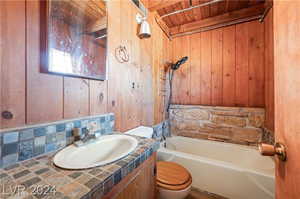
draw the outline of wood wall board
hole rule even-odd
[[[271,9],[265,19],[265,72],[265,98],[266,114],[266,118],[265,127],[270,130],[274,132],[274,121],[275,117],[274,112],[274,63],[274,45],[273,24],[273,9]]]
[[[190,102],[190,59],[188,59],[184,64],[180,66],[180,68],[174,71],[173,82],[173,93],[174,99],[173,97],[172,103],[179,104],[189,104]],[[190,40],[189,36],[183,36],[185,37],[181,37],[174,39],[174,42],[175,46],[172,46],[173,54],[173,63],[174,63],[181,59],[182,57],[187,56],[190,54]]]
[[[89,109],[89,89],[90,91],[89,84],[89,80],[78,78],[64,77],[64,106],[63,104],[64,110],[64,118],[67,118],[66,119],[79,117],[88,116],[90,112]]]
[[[27,34],[26,43],[26,52],[27,56],[26,63],[27,67],[26,72],[27,76],[26,83],[26,124],[34,124],[55,121],[63,119],[63,77],[54,75],[44,74],[40,74],[40,44],[39,40],[40,36],[40,13],[39,15],[40,2],[37,0],[31,1],[26,1],[26,30]]]
[[[192,42],[190,48],[191,48],[189,57],[191,65],[191,79],[190,104],[201,104],[201,57],[201,33],[197,33],[199,34],[192,34],[190,38]]]
[[[140,81],[139,79],[141,94],[140,92],[141,108],[141,117],[142,119],[141,124],[145,126],[150,126],[155,123],[154,122],[154,99],[153,86],[152,65],[152,39],[142,39],[144,40],[140,40],[140,53],[141,51],[140,58],[141,56],[140,65]]]
[[[249,105],[253,107],[264,107],[264,100],[265,96],[264,91],[264,39],[264,25],[261,23],[257,21],[252,21],[254,22],[249,22],[249,28],[248,32],[249,36]]]
[[[201,100],[201,104],[206,105],[210,105],[211,103],[211,96],[212,86],[211,88],[212,78],[211,72],[212,66],[212,36],[211,31],[209,31],[201,33],[201,75],[200,80],[201,78],[201,83],[200,88],[201,86],[201,92],[200,96]]]
[[[300,177],[300,163],[299,159],[300,155],[300,127],[299,123],[300,113],[300,48],[300,40],[299,36],[300,32],[300,12],[300,1],[283,1],[275,0],[273,8],[274,22],[274,59],[275,81],[275,141],[283,143],[286,147],[287,157],[287,162],[281,162],[276,157],[276,199],[295,199],[299,198]]]
[[[133,40],[136,36],[134,30],[133,21],[132,16],[133,18],[133,5],[125,1],[121,1],[121,11],[122,15],[121,20],[121,30],[128,30],[126,31],[122,31],[121,37],[121,41],[122,45],[126,46],[127,49],[130,56],[129,62],[122,64],[122,77],[123,75],[122,84],[122,88],[121,86],[123,97],[123,102],[121,106],[123,122],[122,131],[125,131],[132,128],[137,127],[140,123],[139,113],[140,111],[137,96],[139,91],[136,89],[138,81],[138,72],[137,59],[136,53],[140,50],[134,47],[134,42]],[[124,102],[126,98],[126,104]]]
[[[223,29],[223,105],[226,106],[235,106],[235,88],[236,68],[236,59],[235,42],[236,38],[235,33],[235,26],[230,26]]]
[[[166,107],[169,94],[168,79],[169,79],[168,74],[171,61],[171,44],[170,40],[166,37],[161,29],[156,25],[152,27],[152,41],[152,62],[153,84],[153,92],[155,97],[154,104],[154,123],[159,123],[165,119],[166,115]]]
[[[152,36],[157,38],[156,40],[152,40],[152,46],[153,44],[152,51],[152,65],[155,67],[152,67],[153,81],[153,85],[154,105],[154,121],[160,121],[162,117],[161,106],[161,102],[162,102],[159,88],[160,82],[159,70],[160,62],[159,63],[160,58],[159,53],[154,53],[158,51],[162,52],[161,51],[161,49],[159,47],[160,39],[159,35],[160,33],[158,28],[156,27],[158,26],[154,26],[152,29]]]
[[[95,115],[104,114],[108,112],[107,107],[107,81],[103,81],[89,80],[89,99],[90,101],[89,105],[90,115]]]
[[[6,0],[0,2],[0,65],[0,99],[1,97],[0,106],[0,129],[23,125],[25,124],[25,75],[26,71],[25,54],[26,50],[25,43],[25,1],[11,1]],[[8,111],[12,113],[14,117],[11,119],[4,119],[1,115],[2,111]]]
[[[173,73],[172,90],[172,97],[171,102],[172,104],[176,104],[179,103],[179,97],[180,93],[178,89],[180,84],[180,78],[175,78],[178,77],[174,74]],[[172,63],[174,63],[179,59],[181,58],[180,51],[179,49],[181,48],[180,43],[180,38],[176,38],[171,41],[172,57]],[[177,72],[176,74],[178,73],[178,69],[176,72]]]
[[[249,23],[241,23],[243,24],[238,24],[236,27],[236,105],[239,106],[249,106],[249,81],[248,77],[249,73],[248,69],[249,65],[249,41],[248,37],[249,37],[248,31]]]
[[[211,105],[213,105],[218,106],[223,104],[223,55],[223,51],[222,53],[223,47],[223,30],[221,29],[217,29],[212,31],[212,77],[211,81],[212,81],[211,85],[212,89],[212,100]]]
[[[122,113],[121,109],[122,99],[121,81],[122,77],[122,66],[117,60],[115,56],[115,49],[121,45],[121,9],[120,5],[121,1],[119,0],[111,1],[107,4],[108,14],[108,80],[108,108],[107,106],[108,112],[114,113],[116,118],[115,125],[115,130],[120,130],[122,125]]]
[[[163,32],[161,30],[158,26],[153,26],[153,32],[152,36],[156,39],[152,39],[152,55],[153,57],[152,62],[153,68],[152,66],[153,80],[153,92],[155,97],[154,106],[154,120],[156,124],[164,120],[166,111],[166,102],[168,95],[168,82],[167,72],[169,68],[169,63],[171,62],[169,54],[170,50],[169,45],[170,47],[170,42],[168,38],[164,36]]]
[[[136,20],[136,15],[139,11],[141,15],[142,14],[139,9],[137,9],[132,3],[131,6],[131,15],[132,37],[133,58],[134,57],[132,64],[132,68],[134,76],[135,77],[133,81],[134,85],[131,86],[134,87],[134,95],[133,108],[137,108],[137,112],[136,117],[133,121],[138,121],[135,127],[141,125],[142,121],[143,98],[143,96],[146,96],[146,93],[152,91],[150,90],[142,90],[143,86],[142,85],[142,67],[145,62],[143,61],[147,59],[151,59],[151,54],[147,54],[142,52],[141,48],[142,44],[141,46],[142,39],[140,39],[138,35],[139,31],[138,27]],[[149,40],[149,38],[145,39],[143,40]],[[147,81],[146,79],[143,80]]]

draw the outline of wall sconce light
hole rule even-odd
[[[138,35],[141,39],[146,38],[152,37],[151,36],[151,32],[149,23],[145,20],[148,18],[142,16],[142,15],[138,13],[136,16],[136,20],[138,24],[140,24],[139,34]]]

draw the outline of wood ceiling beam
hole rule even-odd
[[[162,20],[157,12],[154,13],[154,18],[156,22],[162,30],[166,35],[169,39],[170,37],[170,32],[169,28],[166,23]]]
[[[181,25],[171,28],[170,29],[170,35],[173,36],[173,35],[192,31],[199,29],[224,23],[249,17],[256,16],[263,14],[263,13],[265,9],[265,5],[264,4],[261,4],[254,6],[235,11],[229,12],[224,14],[193,22]]]
[[[156,11],[163,8],[176,4],[185,0],[151,0],[149,1],[148,2],[148,8],[152,13],[152,11]]]

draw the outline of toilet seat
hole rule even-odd
[[[192,182],[192,179],[190,174],[185,168],[178,164],[173,162],[172,162],[161,161],[157,163],[157,185],[162,188],[170,190],[183,190],[190,186]]]

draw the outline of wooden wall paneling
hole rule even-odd
[[[130,1],[131,9],[131,27],[132,31],[131,35],[132,41],[132,58],[133,56],[132,63],[133,77],[133,81],[134,85],[132,85],[134,94],[134,99],[132,108],[136,109],[135,125],[134,127],[138,126],[141,124],[142,120],[143,96],[150,90],[142,90],[142,65],[147,58],[148,55],[141,51],[141,44],[142,40],[138,36],[138,27],[139,27],[136,21],[136,15],[139,11],[140,12],[138,8],[131,2]]]
[[[5,128],[19,126],[25,124],[25,75],[26,68],[25,65],[25,27],[25,0],[19,1],[9,1],[5,0],[0,2],[0,65],[1,63],[0,70],[0,114],[4,111],[10,111],[13,115],[13,119],[5,119],[0,116],[0,128]]]
[[[140,60],[140,40],[137,34],[138,26],[135,18],[138,11],[132,2],[128,2],[130,11],[129,24],[127,31],[129,30],[129,40],[131,48],[131,58],[129,62],[128,68],[126,68],[128,72],[128,80],[129,85],[128,86],[129,92],[128,98],[126,98],[126,104],[125,111],[127,107],[129,115],[130,122],[125,125],[129,125],[126,130],[136,127],[140,125],[142,120],[141,116],[142,112],[142,96],[143,92],[140,86],[140,75],[141,71]]]
[[[190,81],[190,93],[191,93],[190,104],[229,106],[258,107],[264,107],[264,77],[265,72],[264,53],[264,30],[263,25],[257,21],[244,23],[214,30],[195,34],[183,37],[174,38],[171,43],[173,52],[173,61],[177,60],[184,55],[188,55],[191,62],[190,75],[189,81],[188,75],[176,70],[174,80],[173,97],[174,103],[183,104],[187,102],[182,100],[186,91],[182,87]],[[200,73],[195,65],[197,61],[201,61],[201,68]],[[197,49],[198,38],[197,34],[201,35],[201,46]],[[190,52],[183,48],[190,44]],[[201,81],[198,89],[196,80]],[[199,54],[196,53],[199,49]]]
[[[154,96],[153,89],[152,68],[152,39],[148,38],[150,39],[146,39],[140,40],[140,48],[141,52],[140,59],[141,57],[140,64],[141,70],[140,83],[141,97],[140,95],[141,101],[141,105],[142,105],[141,109],[142,119],[141,124],[146,126],[150,126],[154,124]]]
[[[175,78],[177,77],[175,73],[174,73],[173,77],[172,86],[172,98],[170,103],[173,104],[179,104],[179,102],[178,97],[179,93],[177,89],[178,89],[178,84],[180,84],[180,80],[179,78]],[[172,63],[175,63],[179,58],[180,60],[179,49],[182,47],[178,44],[180,44],[180,38],[178,37],[179,38],[174,38],[171,43],[172,55]]]
[[[108,13],[108,112],[113,112],[115,115],[115,129],[119,131],[121,130],[121,126],[123,125],[122,120],[122,110],[121,112],[122,97],[121,80],[123,75],[122,70],[122,64],[119,63],[115,57],[115,49],[121,45],[121,0],[115,0],[113,1],[108,1],[107,5]]]
[[[249,51],[249,36],[248,31],[249,27],[249,23],[244,23],[236,25],[236,87],[236,100],[235,102],[236,106],[240,106],[244,107],[249,105],[249,100],[248,102],[249,96],[249,79],[248,75],[249,75],[248,67],[249,67],[248,63],[249,57],[248,59]]]
[[[27,44],[26,48],[27,54],[27,67],[26,71],[27,75],[26,88],[26,118],[27,124],[40,123],[59,120],[63,118],[63,77],[61,76],[44,74],[40,73],[40,43],[39,45],[40,37],[40,16],[39,11],[40,5],[40,1],[36,0],[27,0],[26,3],[26,28],[27,36],[26,40]]]
[[[107,81],[101,81],[93,80],[89,80],[89,96],[90,100],[89,105],[90,115],[93,115],[104,114],[108,112],[107,107],[108,98],[107,93]]]
[[[235,42],[236,38],[235,33],[235,26],[230,26],[223,29],[223,105],[226,106],[234,106],[235,104],[235,71],[236,73],[235,64],[236,59],[235,56]]]
[[[131,89],[132,83],[133,83],[131,77],[130,65],[132,58],[133,54],[131,46],[131,39],[130,41],[132,31],[131,26],[131,19],[130,21],[131,13],[131,9],[130,4],[126,1],[121,1],[121,10],[120,8],[121,16],[121,45],[125,46],[129,54],[130,58],[129,62],[120,64],[120,71],[118,71],[122,73],[122,76],[120,80],[121,82],[122,95],[121,108],[119,111],[121,111],[122,118],[122,122],[121,131],[125,131],[128,127],[132,125],[132,118],[134,117],[135,113],[134,113],[136,109],[132,109],[131,105],[130,107],[131,102],[134,98],[133,93]]]
[[[159,108],[160,102],[158,84],[159,86],[159,75],[158,77],[159,72],[158,71],[159,69],[158,64],[159,66],[157,50],[157,45],[156,45],[158,40],[156,39],[151,39],[152,41],[152,68],[153,82],[153,86],[154,104],[154,123],[158,123],[159,120],[160,122],[160,116],[161,114]],[[157,26],[153,26],[152,31],[152,38],[154,38],[158,37],[158,30]],[[153,14],[150,14],[150,21],[152,18],[152,23],[153,21]]]
[[[159,29],[162,40],[161,47],[163,54],[161,65],[159,70],[160,72],[160,91],[161,99],[162,101],[160,110],[161,114],[161,118],[160,122],[166,119],[167,109],[167,103],[169,96],[170,92],[169,83],[170,78],[169,75],[169,71],[171,63],[171,52],[170,41],[168,37],[160,30]]]
[[[89,115],[89,85],[89,81],[86,79],[68,77],[64,77],[64,118],[74,118],[78,117],[87,116]]]
[[[164,69],[170,67],[172,60],[172,55],[171,40],[163,34],[164,40],[165,42],[163,46],[166,54],[164,65]],[[166,78],[165,85],[164,84],[166,91],[164,98],[164,107],[163,112],[164,110],[163,120],[166,119],[167,115],[168,114],[166,108],[167,110],[167,104],[169,99],[170,91],[169,83],[170,77],[170,72],[169,74],[168,70],[164,70],[165,80]]]
[[[188,60],[185,64],[181,65],[179,69],[178,69],[174,72],[173,87],[173,99],[172,103],[185,104],[189,104],[190,102],[190,59],[188,59]],[[190,40],[189,36],[183,36],[185,37],[181,37],[174,39],[175,45],[173,48],[174,57],[173,62],[177,62],[180,59],[185,56],[189,56],[190,54]]]
[[[264,107],[264,100],[265,96],[264,89],[264,37],[264,25],[258,21],[254,21],[249,23],[249,78],[249,105],[253,107]]]
[[[219,106],[223,104],[223,61],[222,63],[223,57],[223,30],[221,29],[217,29],[212,31],[212,67],[211,71],[212,73],[211,82],[212,94],[211,92],[212,98],[211,105]]]
[[[133,28],[133,23],[132,19],[133,13],[132,14],[133,5],[127,1],[121,1],[121,15],[122,13],[121,22],[121,41],[122,45],[126,46],[127,50],[129,54],[130,58],[129,62],[122,64],[122,88],[123,100],[121,105],[122,107],[122,119],[124,122],[122,126],[122,131],[124,131],[139,125],[138,118],[139,104],[136,104],[136,80],[137,76],[136,71],[136,60],[135,49],[133,46],[134,33]]]
[[[273,9],[271,9],[265,19],[264,26],[265,24],[265,100],[266,114],[266,118],[265,127],[270,130],[274,131],[274,100],[275,96],[274,95],[274,48],[273,21]]]
[[[211,73],[212,65],[212,36],[211,31],[209,31],[201,33],[201,78],[200,76],[201,82],[201,96],[200,94],[201,100],[201,104],[206,105],[211,105],[212,93],[211,94],[212,89],[211,84],[212,77]]]
[[[157,45],[159,54],[158,57],[158,63],[157,67],[158,67],[157,73],[158,79],[158,88],[159,102],[160,100],[158,109],[159,111],[159,121],[162,121],[164,117],[165,105],[165,101],[164,101],[166,93],[165,92],[166,77],[164,71],[165,64],[166,52],[164,44],[165,39],[163,38],[162,34],[163,34],[159,28],[158,30],[158,34],[160,38],[158,41]]]
[[[163,56],[162,57],[163,52],[163,48],[162,43],[163,40],[161,36],[161,31],[159,27],[155,25],[152,28],[152,65],[153,85],[153,92],[155,96],[155,101],[154,110],[155,114],[154,118],[154,122],[157,123],[161,122],[163,117],[163,108],[162,110],[163,105],[163,101],[161,93],[161,71],[163,60],[162,62]]]
[[[193,104],[201,104],[201,57],[201,33],[197,33],[199,34],[194,34],[190,36],[191,42],[190,48],[191,48],[189,57],[191,65],[191,90],[190,92],[191,96],[190,103]]]
[[[158,122],[163,120],[164,106],[163,96],[164,94],[162,90],[163,90],[163,81],[164,83],[163,77],[164,79],[162,72],[164,65],[163,67],[164,52],[163,39],[161,36],[162,34],[160,29],[158,27],[157,29],[157,39],[158,37],[157,42],[155,46],[157,55],[157,70],[155,75],[157,75],[157,90],[159,103],[158,104],[158,110],[159,114],[158,118]]]

